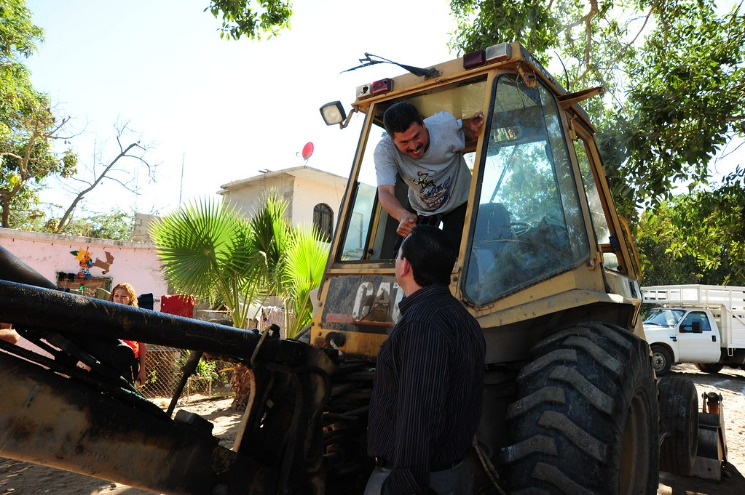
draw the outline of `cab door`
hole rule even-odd
[[[693,310],[687,313],[678,325],[677,338],[680,352],[679,361],[683,362],[704,363],[710,363],[719,362],[721,357],[721,348],[720,335],[714,330],[713,330],[706,312]],[[701,332],[699,333],[694,331],[694,327],[700,325]]]

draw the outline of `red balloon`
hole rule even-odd
[[[304,146],[302,150],[302,158],[306,160],[310,158],[313,153],[314,149],[314,146],[312,142],[307,142]]]

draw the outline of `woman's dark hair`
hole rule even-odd
[[[406,101],[402,101],[395,104],[390,107],[384,112],[383,119],[383,123],[387,133],[392,137],[394,133],[400,132],[404,132],[414,123],[421,125],[423,124],[423,119],[416,107],[412,104]]]
[[[411,265],[415,282],[422,287],[437,283],[449,286],[451,273],[457,257],[454,245],[442,230],[432,225],[421,224],[414,227],[410,235],[403,240],[400,250],[400,258],[406,258]]]

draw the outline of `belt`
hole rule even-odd
[[[455,468],[462,463],[465,459],[456,460],[456,461],[434,464],[430,465],[430,472],[436,472],[443,471]],[[393,464],[385,458],[381,457],[375,457],[374,459],[376,468],[392,468]]]

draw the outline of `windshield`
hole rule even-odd
[[[686,311],[666,308],[656,308],[649,311],[643,323],[649,325],[656,325],[664,327],[675,327],[684,315]]]
[[[485,304],[578,265],[589,257],[589,244],[578,197],[576,179],[573,173],[557,106],[550,92],[539,82],[529,88],[517,75],[507,74],[498,78],[488,134],[488,142],[479,180],[473,239],[464,285],[464,294],[476,305]]]

